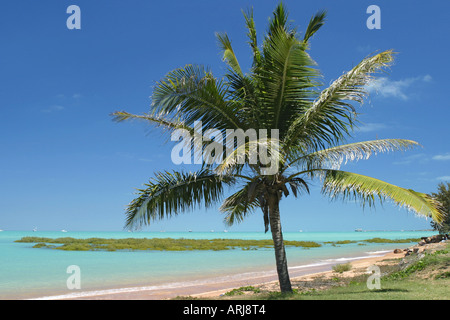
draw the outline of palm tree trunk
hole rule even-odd
[[[286,256],[281,226],[279,207],[279,200],[278,195],[275,191],[275,193],[270,193],[268,197],[269,215],[270,226],[272,234],[274,245],[275,255],[277,270],[280,287],[281,292],[289,293],[293,291],[292,290],[288,269]]]

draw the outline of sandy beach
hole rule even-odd
[[[397,254],[393,252],[389,252],[382,256],[365,258],[353,261],[350,261],[352,267],[349,271],[339,274],[339,277],[353,277],[358,275],[367,273],[367,269],[369,266],[376,265],[380,266],[381,264],[388,263],[387,260],[396,259],[404,256],[404,254]],[[293,288],[297,288],[306,282],[311,282],[316,278],[326,279],[335,277],[337,273],[332,270],[330,266],[326,268],[330,270],[307,273],[303,275],[297,276],[291,272],[291,281]],[[272,281],[246,284],[240,286],[248,285],[252,285],[263,290],[272,291],[278,291],[279,287],[277,279]],[[230,290],[218,290],[211,292],[206,292],[192,295],[193,297],[214,298]]]
[[[110,293],[105,290],[80,293],[81,297],[71,297],[72,300],[161,300],[172,299],[180,296],[207,299],[214,299],[235,288],[246,286],[251,286],[258,287],[265,290],[279,291],[277,276],[275,272],[262,275],[260,273],[250,274],[246,274],[246,278],[233,278],[227,279],[226,277],[218,278],[217,281],[211,281],[200,283],[195,283],[181,287],[168,285],[167,288],[158,287],[157,289],[150,288],[125,288],[114,290]],[[332,269],[333,264],[301,266],[290,268],[291,281],[294,288],[318,277],[324,278],[337,276]],[[339,274],[339,277],[351,277],[362,274],[367,273],[367,268],[372,265],[380,265],[391,259],[403,258],[405,252],[395,253],[392,251],[382,255],[350,261],[352,267],[350,271]]]

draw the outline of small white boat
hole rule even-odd
[[[33,230],[33,232],[36,232],[37,231],[37,227],[34,227]]]
[[[63,229],[62,228],[61,232],[67,232],[67,230]]]
[[[360,228],[358,228],[354,230],[356,231],[354,232],[360,232],[364,231]]]

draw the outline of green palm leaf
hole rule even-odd
[[[279,149],[280,141],[275,138],[263,138],[259,139],[250,140],[229,150],[227,151],[221,162],[216,169],[217,174],[228,175],[233,174],[235,169],[243,165],[247,166],[253,170],[258,176],[263,175],[272,175],[275,173],[266,173],[268,168],[275,165],[277,167],[276,171],[279,171],[279,163],[282,158]]]
[[[416,142],[411,140],[401,139],[380,139],[369,141],[359,142],[333,147],[304,155],[300,155],[290,162],[288,166],[300,166],[304,171],[322,168],[339,169],[342,163],[346,163],[349,161],[356,161],[362,159],[367,159],[376,154],[394,151],[404,151],[415,146],[420,145]],[[295,154],[294,152],[291,156]]]
[[[332,198],[341,197],[344,199],[356,199],[361,200],[363,205],[367,205],[371,206],[375,204],[376,198],[382,201],[390,199],[397,205],[412,211],[421,216],[426,217],[430,217],[435,221],[440,223],[445,215],[438,201],[426,194],[417,192],[410,189],[405,189],[380,180],[359,174],[336,170],[324,170],[325,175],[322,192],[328,195]]]
[[[392,63],[393,59],[393,54],[392,50],[388,50],[367,58],[362,61],[356,66],[333,82],[328,88],[324,89],[311,105],[303,113],[298,115],[289,128],[285,142],[285,148],[289,148],[293,145],[302,144],[305,148],[309,148],[314,150],[321,149],[325,149],[327,145],[335,145],[349,134],[355,123],[356,117],[355,109],[351,102],[363,103],[367,94],[365,86],[373,79],[373,74],[381,71]]]
[[[307,43],[312,36],[322,27],[325,21],[326,13],[325,9],[315,14],[311,19],[306,30],[303,40],[304,43]]]
[[[223,33],[215,33],[219,43],[219,46],[223,53],[223,60],[228,64],[229,69],[225,75],[228,81],[228,86],[227,95],[228,101],[236,106],[235,111],[239,116],[240,119],[245,119],[245,121],[240,123],[241,127],[252,128],[259,128],[259,115],[258,104],[252,79],[244,75],[242,71],[236,56],[232,47],[231,42],[227,34]],[[245,15],[248,24],[254,21]],[[256,38],[252,41],[255,41],[254,45],[256,46]],[[255,48],[254,50],[260,51]],[[256,33],[253,35],[256,37]]]
[[[170,120],[167,120],[163,117],[158,115],[154,116],[149,114],[136,115],[123,111],[119,111],[112,113],[114,121],[118,122],[134,120],[144,121],[162,128],[165,133],[169,134],[173,133],[177,130],[186,135],[183,140],[184,146],[191,155],[197,153],[205,151],[208,147],[211,148],[217,143],[213,141],[212,142],[205,138],[201,140],[201,145],[197,146],[193,145],[193,138],[195,134],[202,134],[196,131],[196,129],[186,125],[183,121],[174,119]],[[204,158],[212,163],[215,159],[221,159],[225,156],[221,153],[215,154],[214,159],[206,157]],[[169,135],[167,135],[167,141],[169,141]],[[220,148],[222,148],[222,144],[220,144]]]
[[[139,226],[148,224],[152,221],[169,217],[193,209],[197,206],[203,205],[208,207],[220,200],[223,194],[224,186],[234,183],[234,178],[227,176],[219,176],[207,169],[202,169],[196,172],[183,173],[177,172],[166,172],[158,173],[150,180],[145,189],[140,189],[137,197],[128,205],[126,213],[127,217],[126,222],[126,228],[131,228],[137,225]]]
[[[172,132],[175,130],[182,129],[187,130],[193,134],[193,128],[186,125],[183,121],[175,119],[168,120],[161,116],[148,114],[138,115],[132,114],[125,111],[117,111],[111,114],[113,117],[113,121],[120,122],[124,121],[137,120],[147,122],[170,132]]]
[[[246,25],[248,31],[247,36],[249,40],[248,43],[250,46],[252,50],[253,54],[253,67],[257,67],[260,62],[261,54],[261,53],[258,47],[257,36],[255,24],[253,16],[253,10],[251,9],[252,10],[248,10],[248,12],[244,12],[244,16]]]
[[[262,112],[265,117],[265,128],[280,128],[280,137],[283,137],[285,131],[296,115],[304,109],[306,105],[310,104],[313,99],[313,92],[311,89],[316,87],[319,83],[314,81],[319,75],[317,70],[313,68],[316,64],[304,50],[301,41],[289,33],[286,33],[283,27],[272,31],[273,33],[271,37],[265,40],[263,48],[263,53],[260,66],[256,71],[256,77],[259,91],[264,93],[260,101]]]
[[[244,187],[228,197],[224,200],[220,208],[221,212],[225,213],[224,221],[226,225],[231,226],[236,223],[240,223],[245,219],[248,214],[252,213],[254,209],[261,206],[258,195],[261,191],[260,186],[255,185],[257,181],[252,181],[247,184]]]
[[[240,66],[236,56],[233,50],[230,39],[226,33],[216,33],[216,38],[218,39],[219,45],[223,52],[223,61],[225,61],[234,72],[241,76],[243,76],[243,74]]]
[[[183,122],[192,127],[195,121],[202,121],[204,128],[213,127],[220,130],[230,128],[240,128],[242,124],[236,115],[239,113],[239,105],[232,102],[227,101],[226,97],[227,93],[227,89],[223,82],[214,78],[210,71],[200,66],[192,65],[188,65],[183,68],[179,68],[167,74],[165,78],[156,84],[152,97],[152,114],[168,117],[183,117]]]

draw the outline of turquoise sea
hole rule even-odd
[[[237,277],[252,274],[274,273],[275,267],[274,253],[272,249],[245,250],[238,249],[221,251],[119,251],[111,252],[89,251],[66,251],[43,248],[32,248],[33,244],[27,243],[19,243],[13,242],[25,236],[49,237],[54,238],[63,237],[86,238],[96,237],[107,238],[181,238],[204,239],[226,238],[245,239],[271,239],[270,233],[244,232],[101,232],[7,231],[1,231],[0,236],[0,299],[20,299],[51,298],[57,296],[68,297],[90,291],[111,292],[120,288],[163,288],[169,286],[183,286],[194,282],[203,283],[222,277]],[[293,270],[313,265],[333,265],[343,261],[382,254],[395,248],[405,248],[410,244],[348,244],[337,246],[323,243],[322,247],[306,249],[302,248],[286,248],[289,268]],[[284,232],[284,240],[298,240],[322,242],[344,240],[360,240],[378,237],[392,239],[417,238],[436,234],[430,231],[372,231],[368,232]],[[82,289],[71,290],[67,288],[67,279],[72,275],[66,271],[70,265],[79,266]]]

